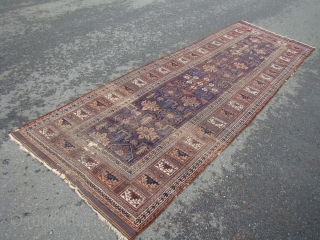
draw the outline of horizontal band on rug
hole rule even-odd
[[[314,49],[302,43],[280,36],[243,21],[239,21],[191,45],[129,73],[112,82],[108,83],[64,106],[21,127],[10,135],[19,145],[68,182],[77,192],[121,238],[132,239],[155,220],[179,192],[193,181],[231,142],[250,122]]]

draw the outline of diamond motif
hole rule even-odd
[[[132,187],[129,187],[128,189],[123,192],[120,196],[125,200],[132,206],[135,208],[138,208],[145,200],[146,199],[144,195],[139,192],[139,191]]]
[[[151,192],[152,192],[157,189],[160,185],[161,183],[160,181],[156,179],[148,173],[149,174],[144,173],[146,174],[143,174],[141,178],[138,181],[138,182]]]
[[[72,185],[83,186],[82,196],[104,217],[110,220],[123,236],[132,239],[151,223],[178,193],[194,179],[248,124],[291,74],[313,50],[305,45],[274,35],[242,21],[192,45],[136,70],[83,96],[61,108],[21,127],[17,132],[12,132],[11,136],[38,154],[42,161],[54,166],[61,166],[55,170],[61,174],[65,174]],[[276,40],[288,42],[288,46],[280,46]],[[259,36],[251,33],[251,29],[257,29]],[[286,48],[291,48],[293,52],[287,52]]]
[[[48,139],[52,138],[55,134],[55,132],[51,129],[47,127],[45,127],[39,131],[42,135],[43,135]]]
[[[190,155],[189,155],[185,152],[178,148],[174,148],[169,154],[174,158],[180,161],[185,162],[189,160],[190,159]]]
[[[106,98],[112,102],[115,102],[119,100],[121,98],[119,96],[113,93],[110,93],[106,95]]]
[[[94,168],[94,167],[98,165],[98,162],[95,160],[89,157],[85,156],[81,156],[81,158],[77,160],[87,168],[90,170]]]
[[[103,99],[104,98],[99,98],[97,99],[96,99],[89,104],[90,107],[95,109],[99,111],[105,109],[109,104],[110,106],[110,102],[108,105]]]
[[[57,121],[57,123],[61,128],[71,128],[72,124],[64,118],[60,119]]]
[[[75,148],[76,147],[69,142],[70,141],[64,140],[63,141],[62,145],[65,150],[71,150]]]
[[[166,160],[164,159],[162,159],[154,166],[169,176],[171,176],[174,172],[178,170],[178,168],[177,167]]]
[[[190,146],[198,150],[204,145],[203,143],[198,140],[195,139],[191,137],[187,137],[185,141],[184,142],[188,144]]]
[[[120,181],[117,176],[116,176],[107,170],[103,171],[99,176],[99,177],[109,188],[113,188],[117,185],[118,185]]]
[[[82,120],[84,120],[84,119],[89,117],[90,116],[89,113],[88,114],[85,110],[81,109],[79,109],[75,112],[72,113]]]

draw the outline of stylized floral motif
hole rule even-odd
[[[254,51],[258,54],[260,54],[265,55],[266,53],[267,52],[263,49],[254,49]]]
[[[110,221],[128,239],[136,238],[138,233],[150,224],[178,193],[194,179],[234,138],[251,120],[287,79],[290,75],[313,50],[309,47],[262,30],[254,31],[255,27],[244,22],[240,22],[193,45],[141,68],[113,82],[109,83],[61,108],[22,127],[11,135],[28,149],[33,149],[43,161],[53,166],[60,166],[55,169],[66,176],[73,185],[81,186],[82,195],[101,215]]]
[[[113,93],[110,93],[106,95],[106,98],[112,102],[115,102],[119,100],[121,98],[119,96]]]
[[[184,142],[188,144],[190,146],[198,150],[203,146],[203,145],[204,144],[199,141],[191,137],[187,137],[185,141]]]
[[[145,100],[141,102],[142,107],[143,106],[142,110],[145,110],[156,111],[160,108],[159,107],[156,103],[155,101],[154,101]]]
[[[197,97],[193,97],[184,96],[181,100],[183,101],[185,107],[186,106],[197,107],[201,104],[200,103],[196,98]]]
[[[75,113],[74,111],[74,115],[75,115],[82,120],[85,120],[83,119],[88,118],[90,114],[87,113],[87,112],[82,109],[78,109]]]
[[[251,42],[256,43],[260,43],[261,41],[261,40],[255,37],[250,37],[249,40],[250,38]]]
[[[173,149],[170,153],[170,155],[174,158],[183,162],[187,161],[190,157],[188,154],[181,150],[177,148]]]
[[[92,102],[89,104],[92,108],[94,108],[100,110],[104,109],[106,106],[101,100],[96,100]]]
[[[158,112],[158,116],[161,121],[162,122],[166,124],[174,125],[181,121],[182,119],[182,118],[177,111],[172,111],[167,109],[163,109]],[[160,126],[162,126],[162,124],[158,124]],[[178,108],[181,110],[184,110],[182,109]],[[157,126],[157,124],[155,125]]]
[[[49,139],[53,137],[55,133],[53,130],[47,127],[44,127],[44,128],[39,131],[39,132],[47,138]]]
[[[222,89],[226,88],[230,86],[230,83],[227,81],[222,81],[217,83],[217,87],[222,88]]]
[[[130,114],[131,115],[127,114],[120,114],[115,117],[115,121],[122,125],[133,126],[137,125],[136,117],[134,115]]]
[[[164,159],[162,159],[154,166],[159,169],[163,172],[169,176],[170,176],[177,170],[179,169],[176,166]]]
[[[108,131],[112,133],[117,131],[119,129],[115,126],[110,126],[108,129]]]
[[[242,55],[242,51],[238,49],[237,50],[231,49],[230,51],[232,55]]]
[[[89,157],[85,156],[81,156],[80,159],[77,160],[82,163],[84,166],[90,170],[94,168],[94,167],[98,165],[98,162],[95,160]]]
[[[137,155],[140,155],[148,151],[150,149],[145,145],[141,146],[140,146],[136,152]]]
[[[191,79],[192,77],[188,74],[187,74],[183,76],[185,79]]]
[[[152,141],[159,137],[158,136],[156,132],[155,133],[154,128],[150,128],[142,126],[141,127],[137,129],[137,133],[139,134],[139,139],[143,139],[144,138],[150,141]]]
[[[132,120],[128,118],[125,118],[121,119],[121,124],[125,125],[129,125],[131,121]]]
[[[214,136],[214,132],[209,129],[206,127],[201,126],[201,128],[200,126],[197,130],[197,133],[201,136],[208,137],[210,138]]]
[[[90,133],[90,136],[94,138],[104,146],[107,146],[110,142],[110,140],[108,138],[106,133],[105,133],[94,132]]]
[[[178,96],[180,95],[180,91],[179,91],[178,87],[167,86],[163,88],[162,87],[161,91],[164,97],[173,97]]]
[[[248,69],[248,67],[243,63],[236,62],[233,64],[236,68],[241,69]]]
[[[148,174],[144,174],[138,181],[138,182],[151,192],[152,192],[157,189],[160,185],[160,181],[155,178],[152,176]]]
[[[125,200],[132,206],[135,208],[138,208],[145,200],[146,199],[144,195],[139,192],[139,191],[132,187],[130,187],[125,191],[120,195],[124,200]]]

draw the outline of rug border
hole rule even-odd
[[[58,110],[62,109],[66,106],[75,102],[80,98],[87,96],[96,91],[103,88],[104,87],[111,84],[119,79],[131,74],[135,71],[142,68],[146,68],[147,66],[151,65],[157,61],[165,58],[175,54],[176,53],[194,45],[195,45],[199,42],[207,38],[212,35],[224,30],[225,29],[233,25],[238,23],[242,23],[249,24],[242,20],[238,21],[230,24],[225,27],[214,32],[193,43],[186,46],[168,54],[154,60],[146,64],[134,69],[125,74],[120,76],[115,79],[111,80],[104,84],[96,88],[77,97],[73,100],[65,104],[60,107],[56,108],[53,110],[41,116],[36,118],[29,121],[25,124],[21,126],[17,129],[12,132],[14,132],[18,131],[22,128],[26,127],[27,126],[32,122],[36,121],[36,120],[44,118],[54,112]]]
[[[42,163],[46,167],[57,175],[67,183],[70,187],[76,191],[80,198],[82,198],[99,217],[102,221],[106,222],[110,229],[117,235],[120,240],[125,239],[133,239],[152,223],[156,218],[147,225],[141,230],[133,235],[129,235],[127,236],[116,228],[107,216],[105,217],[95,208],[73,183],[69,178],[74,179],[70,176],[66,175],[57,164],[56,164],[48,157],[44,159],[38,155],[47,155],[38,149],[37,150],[38,154],[34,151],[27,145],[32,145],[32,147],[36,148],[32,143],[28,144],[24,143],[23,139],[25,138],[18,132],[21,129],[26,127],[35,121],[40,120],[48,116],[54,112],[58,111],[62,109],[66,106],[75,102],[80,98],[90,95],[90,94],[111,84],[121,78],[131,74],[139,69],[144,68],[160,60],[175,54],[180,51],[197,44],[199,42],[216,33],[220,32],[229,27],[243,21],[239,21],[230,24],[221,29],[210,34],[195,42],[168,54],[156,59],[129,72],[113,80],[111,80],[97,88],[94,89],[77,97],[73,100],[37,118],[31,120],[9,134],[10,139],[18,144],[22,150],[28,153],[33,157]],[[165,209],[164,208],[156,215],[160,215]],[[172,199],[165,205],[168,206],[173,199]],[[180,194],[181,190],[180,189],[176,196]],[[23,142],[19,142],[20,139]],[[21,137],[16,136],[20,135]],[[48,162],[52,162],[51,164]],[[126,231],[122,231],[126,233]]]
[[[96,88],[78,97],[64,105],[49,112],[48,113],[30,121],[9,134],[11,140],[19,144],[21,149],[30,154],[67,183],[89,206],[98,216],[100,220],[104,221],[108,226],[118,237],[118,239],[133,239],[157,219],[154,218],[138,232],[135,231],[128,226],[131,230],[132,234],[128,234],[128,229],[125,229],[113,221],[105,214],[100,213],[97,206],[98,203],[94,203],[91,197],[94,198],[80,185],[82,183],[76,184],[77,180],[62,170],[60,166],[55,163],[48,157],[41,157],[41,155],[47,156],[46,154],[39,150],[31,143],[29,144],[24,141],[25,137],[18,132],[22,128],[24,128],[35,121],[42,119],[51,114],[65,107],[66,106],[75,102],[80,98],[87,96],[96,91],[103,88],[108,85],[112,84],[120,78],[127,76],[140,69],[151,65],[155,62],[172,55],[187,48],[192,46],[216,33],[220,32],[234,24],[241,23],[250,27],[256,28],[262,31],[276,36],[296,44],[300,44],[305,47],[310,48],[309,52],[305,54],[297,64],[278,85],[277,87],[255,111],[255,114],[251,116],[247,119],[248,124],[239,128],[225,143],[218,148],[217,152],[198,169],[194,173],[184,184],[184,185],[177,190],[176,194],[167,199],[163,207],[155,214],[158,216],[167,208],[174,199],[204,171],[207,167],[210,164],[233,142],[240,133],[252,123],[252,121],[276,94],[287,80],[294,74],[307,57],[311,55],[315,48],[303,43],[275,33],[242,20],[228,25],[225,27],[216,31],[192,44],[156,59],[127,73]],[[118,217],[109,210],[115,217],[121,221]],[[97,198],[95,201],[100,202]],[[32,148],[36,148],[35,152]],[[122,221],[125,226],[127,224]],[[119,229],[124,231],[117,230]]]
[[[247,25],[251,27],[257,28],[267,33],[275,35],[282,38],[290,41],[291,42],[300,44],[308,48],[311,48],[310,54],[306,55],[304,59],[311,55],[311,54],[316,48],[310,45],[308,45],[299,41],[283,36],[271,31],[267,30],[256,25],[250,23],[244,20],[239,20],[239,21],[232,23],[221,29],[208,35],[197,41],[173,52],[163,56],[148,63],[132,70],[127,73],[116,78],[117,79],[110,80],[106,83],[92,90],[77,97],[73,100],[41,116],[36,118],[29,121],[25,124],[21,126],[17,129],[12,132],[15,132],[20,130],[20,129],[25,127],[36,120],[44,118],[49,115],[58,110],[62,109],[66,106],[75,102],[80,98],[87,96],[96,91],[105,87],[106,86],[111,84],[119,79],[131,74],[135,71],[142,68],[146,68],[149,65],[151,65],[157,61],[165,58],[175,54],[176,53],[194,45],[203,40],[209,37],[214,34],[224,30],[225,29],[235,24],[240,23]],[[298,67],[302,64],[300,63],[299,62]]]
[[[97,203],[96,204],[90,199],[91,194],[86,191],[82,186],[74,183],[79,182],[74,178],[64,171],[48,157],[44,159],[39,155],[47,155],[41,151],[37,151],[40,153],[37,153],[30,148],[30,146],[24,145],[21,141],[25,138],[15,131],[9,134],[10,139],[19,145],[20,149],[29,154],[36,159],[60,178],[69,185],[69,187],[75,191],[81,199],[85,201],[90,208],[98,215],[99,219],[107,224],[109,229],[113,231],[117,236],[119,240],[126,240],[131,239],[132,236],[130,235],[127,236],[118,229],[124,229],[107,217],[103,216],[98,209],[97,205],[99,205],[103,208],[107,208],[101,204]],[[121,221],[118,217],[109,210],[109,212]],[[31,148],[36,148],[33,144]],[[122,223],[125,225],[127,224],[124,222]],[[136,237],[138,233],[135,232]],[[126,233],[128,231],[123,231]],[[86,194],[82,192],[86,192]],[[96,200],[96,202],[100,200]],[[93,200],[94,199],[92,195]]]

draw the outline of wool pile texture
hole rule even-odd
[[[10,135],[19,145],[68,182],[85,201],[98,213],[99,217],[107,222],[120,238],[133,239],[145,228],[152,223],[182,189],[191,183],[230,143],[250,122],[272,97],[286,80],[294,73],[303,60],[311,54],[314,49],[306,45],[275,34],[243,21],[239,21],[191,45],[142,67],[98,88],[68,104],[21,127]]]

